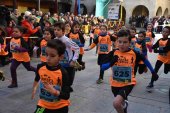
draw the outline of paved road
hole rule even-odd
[[[109,85],[109,80],[110,72],[109,70],[105,72],[104,80],[103,84],[98,85],[94,82],[97,80],[99,73],[99,68],[96,62],[97,56],[94,54],[96,50],[93,50],[85,53],[83,60],[86,61],[86,68],[84,71],[78,72],[76,74],[74,85],[74,91],[71,95],[71,105],[69,108],[69,113],[117,113],[112,106],[112,103],[114,98]],[[165,75],[163,72],[163,68],[159,71],[160,79],[155,84],[155,90],[151,93],[146,92],[145,88],[148,84],[151,76],[149,72],[145,74],[141,75],[137,75],[138,82],[134,89],[129,97],[129,102],[128,113],[170,113],[170,105],[168,102],[168,90],[170,86],[170,74]],[[35,99],[33,100],[30,99],[31,95],[31,90],[34,77],[35,76],[33,72],[28,72],[21,64],[17,71],[18,75],[19,87],[12,89],[8,89],[7,86],[10,82],[10,78],[9,65],[0,69],[4,71],[4,72],[8,80],[4,81],[5,82],[0,81],[0,113],[32,113],[35,109],[38,97],[38,92]],[[149,54],[149,59],[154,67],[156,59],[156,54]],[[33,57],[32,61],[32,65],[36,66],[39,60]]]

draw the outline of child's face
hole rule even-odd
[[[63,36],[64,35],[64,31],[61,31],[63,30],[58,27],[55,27],[54,30],[55,36],[59,38]]]
[[[164,28],[162,32],[163,38],[168,38],[169,34],[170,36],[170,31],[166,28]]]
[[[152,29],[152,25],[148,25],[147,28],[148,31],[151,31]]]
[[[107,29],[103,26],[101,26],[100,29],[101,33],[106,33],[107,31]]]
[[[43,38],[47,41],[51,39],[52,36],[51,35],[49,31],[45,31],[43,36],[45,36]]]
[[[60,57],[57,52],[54,48],[47,47],[46,50],[46,54],[47,64],[50,66],[56,66],[62,58],[62,54]]]
[[[80,26],[79,25],[75,25],[73,29],[75,33],[79,32],[80,28]]]
[[[136,34],[135,30],[130,30],[130,34],[133,38]]]
[[[22,32],[17,28],[14,28],[13,30],[12,37],[17,38],[22,36]]]
[[[125,52],[128,51],[128,50],[130,46],[130,42],[128,37],[118,37],[118,47],[121,52]]]
[[[145,37],[144,36],[141,32],[139,35],[138,33],[138,40],[140,41],[144,40]]]
[[[70,30],[71,28],[69,24],[66,24],[65,27],[65,29]]]

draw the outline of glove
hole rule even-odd
[[[152,78],[151,79],[155,81],[157,81],[159,77],[157,74],[158,73],[153,72],[152,74]]]
[[[89,51],[90,49],[91,48],[88,48],[84,49],[84,51]]]
[[[158,53],[158,50],[156,49],[154,49],[154,53]]]
[[[115,63],[117,62],[119,57],[116,55],[114,56],[113,57],[113,58],[111,62],[111,66]]]

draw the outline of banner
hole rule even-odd
[[[109,4],[108,7],[108,18],[111,19],[118,20],[119,18],[119,9],[120,3],[113,3],[113,2]]]

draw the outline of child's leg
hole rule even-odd
[[[29,71],[32,71],[36,72],[36,68],[31,66],[30,63],[31,62],[22,62],[23,66]]]
[[[167,74],[170,70],[170,64],[164,64],[164,73]]]
[[[6,62],[5,64],[5,59],[6,57],[2,55],[3,56],[0,56],[2,66],[5,66]]]
[[[17,61],[18,60],[13,59],[11,63],[11,67],[10,68],[11,73],[12,83],[7,87],[10,88],[17,87],[17,77],[16,70],[18,66],[19,66],[21,62]]]
[[[132,85],[128,86],[122,87],[112,87],[112,91],[115,97],[113,103],[114,108],[115,108],[118,113],[127,113],[127,106],[123,106],[125,105],[125,99],[126,101],[128,96],[132,90],[134,86]]]
[[[73,85],[73,83],[75,75],[75,71],[74,67],[67,67],[65,68],[68,74],[69,74],[68,78],[69,76],[68,80],[69,79],[68,81],[70,82],[68,83],[70,87],[70,92],[73,92],[73,90],[71,86]]]
[[[147,68],[145,64],[139,64],[139,74],[142,74],[146,69]]]
[[[139,67],[139,64],[136,64],[134,68],[134,74],[135,76]]]

